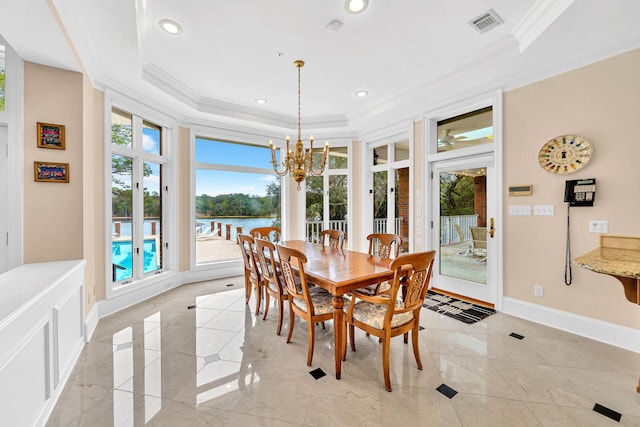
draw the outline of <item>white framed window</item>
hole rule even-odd
[[[170,120],[142,106],[124,99],[111,98],[108,92],[104,99],[107,104],[105,134],[106,144],[105,167],[108,177],[106,181],[107,217],[107,249],[106,253],[107,297],[159,282],[162,273],[175,270],[175,255],[170,255],[171,242],[177,226],[173,196],[170,190],[174,185],[172,151],[174,131]]]
[[[191,261],[192,269],[198,270],[223,268],[241,261],[241,253],[236,243],[238,233],[248,233],[253,228],[271,226],[281,228],[283,207],[282,187],[286,177],[278,177],[273,170],[271,154],[271,150],[267,144],[268,137],[237,131],[222,130],[208,127],[193,129],[192,161],[192,257]]]
[[[350,143],[340,145],[334,144],[330,146],[324,173],[320,176],[310,176],[306,177],[305,194],[305,239],[311,242],[319,242],[320,233],[325,229],[337,229],[343,231],[345,235],[345,247],[349,247],[349,222],[351,206],[351,191],[349,183],[351,178],[352,162],[350,155]],[[317,152],[313,155],[319,160],[321,153]]]

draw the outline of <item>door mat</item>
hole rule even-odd
[[[483,319],[495,313],[495,310],[484,307],[448,296],[436,293],[429,290],[423,304],[424,307],[436,312],[463,322],[467,324],[471,324]]]

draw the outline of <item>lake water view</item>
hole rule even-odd
[[[271,226],[277,218],[271,217],[216,217],[212,218],[199,218],[195,220],[197,227],[197,234],[208,234],[211,232],[210,227],[211,220],[223,224],[222,231],[223,237],[226,231],[225,224],[231,224],[231,239],[235,239],[236,233],[236,227],[242,227],[244,232],[249,232],[252,228]],[[119,237],[124,237],[131,236],[131,221],[126,221],[116,220],[112,222],[112,235],[116,234],[116,223],[120,223],[120,230]],[[144,229],[144,235],[147,236],[151,235],[152,226],[151,223],[155,222],[157,233],[160,229],[160,221],[156,220],[145,220],[143,225]]]

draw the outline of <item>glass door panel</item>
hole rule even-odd
[[[323,176],[308,176],[306,179],[306,237],[308,241],[316,243],[320,242],[320,234],[324,227],[324,189]]]
[[[373,172],[373,233],[387,233],[387,228],[388,180],[388,171],[385,170],[381,171]]]
[[[433,188],[434,223],[436,224],[434,236],[434,246],[439,248],[437,256],[437,264],[434,270],[434,288],[490,303],[495,303],[497,246],[490,230],[497,211],[495,177],[492,159],[486,157],[445,162],[435,165]]]
[[[486,200],[486,176],[483,169],[444,171],[439,173],[440,199],[440,260],[439,267],[441,275],[458,278],[486,285],[486,204],[478,202]]]
[[[331,229],[337,229],[343,231],[345,236],[345,247],[348,247],[348,233],[347,224],[348,202],[348,179],[347,175],[329,175],[329,218],[330,222],[329,227]]]

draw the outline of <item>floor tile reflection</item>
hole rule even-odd
[[[186,285],[101,320],[90,343],[86,345],[48,422],[48,426],[141,426],[145,425],[232,426],[421,426],[428,425],[459,426],[566,425],[570,426],[631,425],[640,426],[640,395],[634,392],[640,369],[640,355],[499,313],[471,326],[423,309],[421,317],[420,347],[424,370],[417,370],[411,347],[398,337],[392,340],[390,366],[393,393],[385,392],[382,372],[381,347],[377,339],[356,331],[357,352],[348,351],[340,382],[334,376],[333,324],[328,321],[324,330],[317,325],[313,367],[306,367],[307,328],[296,326],[291,343],[286,344],[289,323],[286,309],[281,336],[276,336],[277,312],[274,300],[267,319],[255,315],[255,297],[246,306],[242,277]],[[596,402],[622,414],[620,424],[592,410]],[[449,398],[436,390],[442,383],[458,392]],[[328,374],[316,379],[308,373],[316,371]],[[521,334],[525,339],[514,339],[510,333]]]

